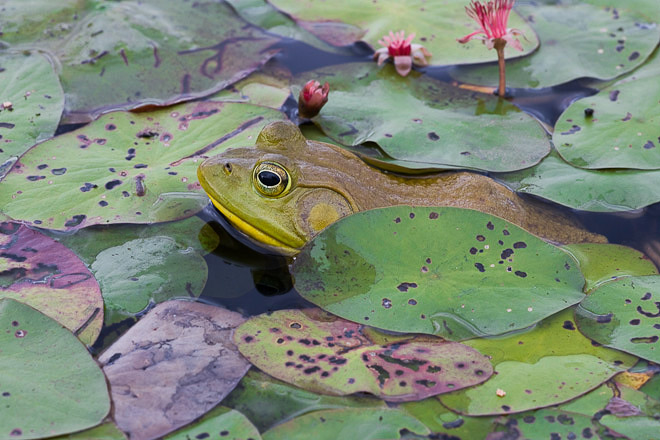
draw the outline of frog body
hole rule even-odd
[[[399,205],[424,206],[446,206],[473,209],[501,217],[552,243],[606,242],[605,237],[583,230],[573,218],[538,201],[524,199],[489,177],[469,172],[443,172],[421,176],[402,176],[385,172],[368,165],[353,153],[331,144],[307,140],[294,123],[279,121],[270,124],[262,130],[254,147],[230,149],[203,162],[197,171],[200,183],[214,204],[233,225],[261,245],[288,255],[295,255],[303,245],[330,224],[343,217],[362,210]]]

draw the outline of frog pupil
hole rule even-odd
[[[279,175],[271,171],[267,170],[263,170],[258,173],[258,178],[261,184],[268,187],[273,187],[278,185],[282,181]]]

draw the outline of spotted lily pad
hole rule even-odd
[[[224,440],[242,440],[246,439],[261,440],[261,437],[256,427],[244,415],[237,411],[223,406],[218,406],[198,421],[191,425],[181,429],[165,437],[165,440],[183,440],[212,438],[220,438]]]
[[[621,2],[609,2],[614,8],[599,2],[596,6],[582,2],[541,5],[519,3],[516,7],[517,12],[531,22],[541,42],[538,50],[530,56],[506,63],[506,78],[508,87],[525,88],[548,87],[584,77],[600,79],[611,79],[630,71],[642,64],[655,48],[660,38],[660,28],[647,16],[637,11],[623,8]],[[463,66],[453,69],[451,76],[459,81],[483,85],[497,86],[499,77],[497,64],[479,66]]]
[[[576,320],[581,332],[598,343],[624,351],[654,362],[660,362],[660,275],[641,277],[627,277],[603,285],[585,299],[576,310]]]
[[[113,112],[80,129],[57,137],[33,147],[18,162],[0,185],[0,209],[12,218],[45,228],[63,230],[108,223],[153,223],[189,217],[203,208],[209,201],[197,182],[196,171],[201,159],[231,146],[252,145],[258,133],[269,121],[284,119],[284,115],[276,110],[244,103],[195,102],[146,113]]]
[[[234,340],[242,354],[254,365],[273,376],[310,391],[339,395],[345,395],[360,392],[368,392],[389,401],[403,401],[416,400],[483,382],[491,375],[491,369],[489,361],[476,351],[458,343],[445,342],[438,339],[413,339],[382,345],[374,343],[362,330],[363,326],[334,317],[317,309],[302,310],[284,310],[251,318],[236,330]]]
[[[415,417],[430,429],[433,433],[444,435],[445,437],[440,436],[437,438],[458,439],[486,439],[488,434],[493,428],[495,417],[470,417],[457,414],[443,406],[437,398],[429,398],[416,402],[407,402],[400,404],[399,408],[409,414]]]
[[[13,6],[4,12],[0,24],[3,29],[3,40],[17,47],[35,47],[50,52],[61,66],[60,77],[67,96],[66,108],[69,121],[87,121],[111,109],[130,109],[146,104],[166,105],[207,95],[230,85],[258,68],[275,54],[276,50],[268,49],[279,39],[245,23],[225,2],[182,2],[175,0],[124,1],[120,2],[97,0],[76,5],[66,2],[56,9],[47,0],[40,0]],[[34,19],[34,10],[43,10],[40,21]],[[39,28],[44,29],[40,34],[33,31]]]
[[[0,437],[7,439],[13,438],[28,439],[43,438],[85,429],[99,424],[110,410],[110,402],[105,379],[101,371],[84,346],[66,329],[45,315],[24,304],[6,298],[0,300],[0,369],[2,376],[0,391],[2,406],[0,413]]]
[[[619,372],[633,365],[637,359],[628,354],[598,346],[585,337],[578,331],[570,309],[543,320],[532,330],[495,339],[481,338],[464,342],[490,357],[496,372],[489,381],[471,388],[439,396],[443,405],[456,412],[473,416],[515,413],[554,405],[571,400],[593,389]]]
[[[553,409],[543,409],[510,417],[499,421],[502,426],[497,432],[506,433],[509,437],[502,438],[515,438],[519,440],[535,440],[576,439],[590,439],[597,438],[598,427],[592,423],[593,416]]]
[[[103,301],[98,284],[84,263],[70,250],[41,233],[12,222],[0,223],[0,298],[12,298],[30,305],[54,319],[73,332],[86,344],[91,345],[99,335],[103,322]]]
[[[131,438],[142,439],[160,438],[164,435],[193,421],[217,405],[236,385],[249,368],[249,364],[238,352],[231,340],[232,330],[244,320],[239,314],[222,308],[188,301],[170,301],[159,305],[153,309],[100,356],[99,360],[110,385],[114,407],[114,419],[120,429],[130,433]]]
[[[573,167],[562,160],[557,153],[553,152],[536,166],[517,172],[497,175],[498,179],[517,192],[536,195],[574,209],[598,212],[613,212],[639,209],[660,201],[660,170],[589,170]]]
[[[58,79],[48,59],[40,54],[36,53],[17,54],[5,53],[0,56],[0,165],[12,157],[17,157],[37,142],[51,137],[57,128],[64,105],[64,95]],[[3,173],[0,169],[0,180]]]
[[[345,218],[327,228],[303,249],[292,266],[296,289],[302,296],[326,310],[347,319],[394,331],[435,334],[451,340],[460,340],[476,336],[495,335],[527,327],[544,318],[582,300],[584,280],[573,258],[557,248],[497,217],[475,211],[456,208],[413,208],[401,206],[361,212]]]
[[[420,43],[433,55],[429,62],[433,65],[446,65],[476,63],[497,60],[495,51],[489,51],[479,43],[460,44],[455,40],[476,31],[479,27],[465,12],[466,1],[462,0],[446,0],[429,3],[423,0],[413,0],[402,3],[396,0],[381,0],[375,3],[370,1],[337,0],[331,3],[320,0],[268,0],[276,7],[292,17],[302,27],[328,43],[339,46],[351,44],[358,40],[364,41],[374,48],[380,48],[378,41],[389,32],[403,30],[408,34],[417,33],[413,43]],[[516,13],[512,12],[509,19],[509,27],[517,28],[524,32],[527,39],[521,39],[523,53],[507,47],[506,57],[515,57],[528,54],[538,46],[536,35],[529,25]]]
[[[335,440],[344,437],[365,440],[400,439],[403,432],[407,431],[422,435],[429,435],[431,431],[415,418],[396,409],[349,408],[347,409],[340,409],[316,411],[296,418],[273,428],[262,434],[263,440],[308,440],[311,432],[315,440]]]

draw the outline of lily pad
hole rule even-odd
[[[110,110],[135,108],[144,105],[167,105],[204,96],[219,90],[239,80],[258,68],[278,51],[270,48],[279,39],[247,24],[225,2],[189,2],[155,0],[118,2],[97,0],[73,8],[71,2],[62,4],[60,9],[54,8],[49,1],[41,0],[13,8],[4,13],[0,25],[3,29],[3,40],[18,48],[33,47],[50,52],[61,66],[60,77],[67,96],[66,108],[68,122],[89,121]],[[45,13],[40,21],[25,17],[41,9],[43,4]],[[33,28],[43,28],[44,32],[35,35]],[[19,24],[7,24],[14,21]]]
[[[10,299],[0,299],[0,340],[1,354],[0,359],[2,407],[0,414],[0,437],[30,439],[49,437],[84,429],[100,424],[111,408],[105,379],[101,371],[84,346],[66,329],[45,315],[26,305]]]
[[[13,222],[5,222],[0,225],[0,298],[12,298],[28,304],[54,319],[77,335],[84,344],[92,345],[101,331],[104,314],[104,306],[99,285],[83,262],[71,250],[40,233]]]
[[[98,358],[110,384],[114,408],[114,419],[120,429],[130,433],[131,438],[143,439],[160,437],[195,420],[218,404],[236,385],[249,368],[249,364],[238,352],[231,340],[232,330],[244,320],[239,314],[222,308],[186,301],[169,301],[155,307]]]
[[[461,340],[476,336],[495,335],[527,327],[552,314],[582,300],[584,279],[571,256],[523,230],[497,217],[475,211],[456,208],[415,208],[400,206],[356,213],[328,227],[304,248],[292,266],[295,288],[306,299],[339,316],[386,330],[434,334],[450,340]]]
[[[597,438],[598,427],[591,422],[593,416],[553,409],[542,409],[536,411],[508,417],[499,421],[503,427],[496,432],[502,432],[508,435],[501,438],[515,438],[519,440],[528,440],[583,439]]]
[[[439,396],[440,401],[448,408],[459,413],[473,416],[515,413],[554,405],[571,400],[595,388],[617,373],[631,367],[637,359],[624,353],[595,345],[577,330],[572,311],[568,309],[542,321],[529,332],[512,334],[501,338],[483,338],[466,341],[465,344],[473,347],[490,357],[496,372],[489,381],[471,388]]]
[[[657,109],[660,98],[660,77],[653,77],[612,86],[594,96],[576,101],[564,111],[556,124],[553,139],[559,153],[565,160],[575,166],[590,169],[613,168],[626,168],[655,170],[660,169],[660,118]]]
[[[14,219],[48,229],[67,230],[98,224],[123,223],[151,223],[190,217],[209,203],[196,178],[197,167],[203,158],[232,146],[251,145],[262,127],[271,121],[283,119],[284,115],[276,110],[244,103],[196,102],[145,113],[116,112],[105,115],[87,126],[37,145],[23,155],[0,185],[0,209]],[[47,204],[34,201],[49,200]]]
[[[340,409],[316,411],[296,418],[273,428],[262,434],[263,440],[308,440],[311,432],[316,440],[333,440],[344,437],[365,440],[400,439],[403,430],[422,435],[430,434],[429,429],[413,417],[395,409],[348,408]]]
[[[603,285],[585,299],[576,310],[576,321],[581,332],[590,338],[603,345],[625,351],[654,362],[660,362],[660,275],[641,277],[626,277],[610,283]]]
[[[165,440],[183,440],[213,438],[217,438],[218,434],[223,440],[242,440],[246,439],[261,440],[259,432],[249,419],[239,412],[230,408],[219,406],[208,413],[198,421],[191,425],[181,429],[165,437]]]
[[[223,404],[235,409],[246,415],[255,425],[262,432],[277,424],[313,411],[328,409],[371,407],[385,407],[385,402],[379,399],[365,396],[332,396],[314,393],[291,385],[255,370],[250,370],[232,392],[223,400]]]
[[[593,5],[582,2],[575,4],[562,3],[549,5],[517,4],[515,10],[533,24],[541,42],[538,50],[530,56],[508,62],[506,68],[507,87],[526,88],[548,87],[584,77],[604,80],[615,78],[640,66],[654,50],[660,39],[660,29],[647,15],[625,8],[619,1],[612,7],[603,4]],[[498,84],[498,66],[494,64],[479,66],[462,66],[452,69],[450,75],[461,82],[493,86]]]
[[[330,84],[331,90],[328,102],[313,120],[330,137],[341,144],[354,146],[367,142],[376,142],[386,154],[395,159],[424,163],[426,168],[458,167],[500,172],[517,170],[533,166],[550,152],[550,144],[547,134],[537,121],[508,102],[491,95],[480,94],[455,87],[434,79],[414,73],[405,78],[400,78],[391,65],[379,68],[373,63],[351,63],[313,71],[302,75],[298,82],[302,83],[308,79],[325,78]],[[419,168],[421,164],[414,164],[414,168]]]
[[[291,78],[291,73],[279,64],[269,62],[259,71],[252,73],[251,75],[211,96],[207,100],[215,101],[234,102],[243,102],[278,109],[282,107],[290,95],[289,85]]]
[[[479,29],[479,25],[468,16],[465,11],[466,2],[462,0],[446,0],[429,3],[423,0],[412,0],[402,3],[396,0],[366,1],[339,0],[329,3],[322,0],[268,0],[272,5],[289,15],[303,28],[329,43],[338,46],[350,45],[359,40],[366,42],[374,48],[380,48],[378,41],[389,32],[403,30],[408,34],[415,33],[417,38],[412,42],[422,44],[433,55],[429,62],[433,65],[448,65],[474,63],[497,60],[495,51],[489,51],[479,43],[459,44],[456,40]],[[533,51],[539,44],[535,33],[530,27],[514,10],[510,15],[508,26],[522,30],[528,39],[521,39],[523,53],[508,47],[505,54],[508,58],[526,55]]]
[[[497,178],[512,189],[520,193],[533,194],[574,209],[597,212],[613,212],[639,209],[660,201],[660,187],[657,183],[660,179],[660,170],[587,170],[574,167],[563,161],[555,152],[554,151],[537,166],[517,172],[497,175]]]
[[[653,262],[642,253],[632,248],[623,245],[604,243],[582,243],[562,246],[579,262],[581,272],[585,275],[586,283],[584,289],[585,293],[589,293],[604,283],[626,276],[633,276],[656,275],[658,271]]]
[[[91,429],[67,435],[52,438],[51,440],[123,440],[127,440],[127,437],[117,428],[115,424],[111,422],[108,422]]]
[[[656,418],[642,416],[626,417],[618,417],[611,415],[604,415],[600,422],[612,430],[631,439],[649,439],[654,440],[660,438],[658,434],[660,431],[660,421]]]
[[[495,417],[470,417],[457,414],[446,408],[435,398],[430,398],[416,402],[407,402],[400,404],[399,408],[403,411],[415,417],[436,434],[445,435],[437,437],[441,439],[486,439],[488,434],[493,429]]]
[[[37,53],[14,54],[5,53],[0,56],[0,165],[12,158],[18,157],[34,144],[52,136],[56,131],[64,105],[64,95],[57,76],[47,58]],[[0,180],[4,173],[0,172]]]
[[[358,392],[369,392],[388,401],[401,401],[418,400],[426,397],[477,384],[487,380],[492,371],[489,361],[476,351],[458,343],[447,342],[437,339],[413,339],[382,345],[375,343],[362,330],[362,325],[340,319],[316,309],[302,310],[283,310],[250,318],[236,330],[234,340],[242,354],[254,365],[275,377],[310,391],[338,395],[346,395]]]

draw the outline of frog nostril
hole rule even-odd
[[[225,163],[224,165],[224,169],[227,174],[231,174],[232,170],[232,166],[231,163]]]

